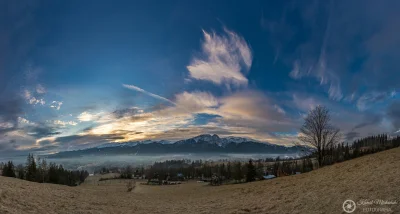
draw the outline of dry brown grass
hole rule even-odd
[[[400,200],[400,148],[398,148],[327,167],[305,174],[279,178],[272,180],[234,185],[226,185],[215,187],[207,186],[203,183],[190,182],[181,185],[157,186],[137,185],[131,193],[126,191],[126,181],[88,183],[78,187],[72,187],[49,184],[39,184],[10,178],[0,177],[0,213],[343,213],[342,204],[347,198],[356,201],[363,199]],[[390,207],[394,213],[400,213],[400,204],[382,207]],[[361,209],[357,208],[356,213],[360,213]]]

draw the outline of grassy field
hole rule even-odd
[[[363,199],[371,200],[380,199],[400,202],[400,148],[397,148],[326,167],[304,174],[278,178],[271,180],[235,185],[226,185],[215,187],[209,186],[204,183],[190,182],[178,185],[162,186],[155,186],[139,185],[140,181],[132,192],[126,192],[126,180],[110,180],[98,182],[99,176],[89,177],[85,183],[77,187],[72,187],[49,184],[39,184],[11,178],[0,177],[0,213],[343,213],[342,205],[345,200],[351,199],[357,202]],[[390,208],[393,213],[400,213],[400,204],[394,205],[359,205],[354,213],[362,213],[362,208],[369,207],[383,207]]]

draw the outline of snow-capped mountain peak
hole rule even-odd
[[[207,135],[200,135],[189,139],[172,142],[163,140],[159,141],[150,140],[121,143],[110,143],[83,150],[75,151],[61,152],[54,155],[56,157],[63,157],[82,156],[83,154],[104,155],[114,154],[118,155],[125,154],[164,154],[197,153],[213,153],[217,152],[222,153],[253,154],[270,153],[268,154],[295,153],[308,148],[298,147],[289,147],[262,142],[247,138],[230,136],[228,137],[221,138],[217,135]]]
[[[239,143],[247,142],[249,141],[258,142],[258,141],[248,138],[240,137],[230,136],[228,137],[222,138],[230,142]]]
[[[156,143],[165,144],[169,144],[173,143],[171,141],[163,140],[159,141],[149,140],[146,140],[142,141],[127,142],[123,143],[108,143],[97,146],[96,148],[100,148],[115,147],[132,147],[136,146],[140,144],[147,144]]]
[[[166,140],[162,140],[160,141],[157,142],[164,145],[167,144],[172,144],[173,142]]]
[[[197,143],[197,142],[202,141],[208,142],[212,142],[220,140],[219,136],[214,134],[215,135],[206,134],[202,134],[204,135],[201,135],[191,138],[192,139]]]
[[[231,136],[223,138],[220,138],[218,135],[214,134],[213,135],[209,134],[203,134],[201,135],[187,139],[174,142],[166,140],[154,141],[156,140],[150,140],[138,141],[122,143],[109,143],[98,146],[95,148],[117,147],[132,147],[136,146],[140,144],[149,144],[153,143],[168,144],[176,144],[178,145],[183,144],[204,143],[215,144],[219,146],[220,147],[224,147],[228,144],[233,143],[239,144],[245,142],[259,142],[259,141],[248,138]]]
[[[108,143],[97,146],[96,148],[103,148],[118,147],[133,147],[139,144],[136,142],[128,142],[126,143]]]
[[[204,134],[195,137],[184,140],[177,141],[176,143],[179,144],[201,143],[205,143],[204,142],[211,144],[215,144],[221,147],[225,147],[226,145],[230,143],[234,143],[238,144],[240,143],[252,141],[253,142],[260,142],[249,138],[239,137],[235,137],[231,136],[223,138],[221,138],[217,135],[216,134],[212,135],[208,134]]]

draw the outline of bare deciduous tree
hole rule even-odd
[[[326,107],[322,106],[318,106],[311,110],[306,117],[303,125],[300,130],[299,140],[308,145],[316,149],[318,162],[319,166],[322,166],[324,156],[325,156],[328,149],[332,147],[340,141],[341,137],[340,130],[332,125],[330,116],[329,111]]]

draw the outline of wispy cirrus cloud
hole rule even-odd
[[[361,111],[363,111],[369,108],[370,108],[378,103],[384,102],[384,101],[394,97],[396,94],[394,91],[384,92],[370,91],[372,92],[365,93],[361,96],[358,99],[356,104],[357,108]]]
[[[204,30],[203,31],[204,40],[202,44],[202,56],[193,57],[192,62],[187,67],[190,77],[194,79],[210,81],[217,85],[226,84],[232,84],[236,86],[244,85],[248,85],[248,79],[244,76],[251,67],[253,58],[251,49],[244,39],[234,32],[224,28],[224,35],[219,35],[214,32],[210,33]]]
[[[400,19],[399,14],[396,9],[400,3],[396,1],[377,2],[372,0],[354,2],[328,1],[323,2],[313,1],[308,5],[301,2],[294,2],[290,4],[285,4],[282,15],[275,17],[262,14],[260,26],[271,34],[269,38],[279,54],[279,61],[288,66],[289,76],[300,84],[305,82],[306,78],[315,80],[314,88],[319,85],[322,90],[326,92],[331,99],[337,101],[344,100],[362,108],[362,104],[358,106],[356,94],[361,95],[367,92],[375,91],[382,92],[389,91],[399,87],[398,81],[399,75],[399,64],[396,59],[400,56],[399,46],[400,42],[400,29],[396,26]]]
[[[300,79],[304,77],[312,77],[317,79],[320,85],[327,85],[329,89],[328,90],[329,97],[334,100],[341,100],[343,97],[341,86],[341,80],[336,72],[337,67],[333,66],[328,51],[332,28],[333,4],[329,2],[326,7],[321,7],[318,5],[314,5],[310,8],[316,7],[316,8],[325,10],[327,15],[323,20],[322,28],[316,27],[314,22],[307,22],[308,16],[314,16],[316,11],[308,9],[303,11],[308,11],[309,14],[304,14],[305,24],[310,25],[313,34],[310,38],[314,40],[314,36],[320,37],[315,41],[309,41],[299,46],[299,50],[300,54],[296,58],[293,63],[291,72],[288,75],[294,79]],[[285,26],[285,23],[281,24]]]
[[[145,90],[134,85],[122,84],[123,86],[124,87],[128,89],[134,90],[138,92],[142,93],[154,98],[170,103],[174,105],[175,105],[177,104],[172,101],[166,98],[152,93]]]
[[[326,43],[321,48],[321,52],[318,58],[314,59],[298,59],[294,61],[292,70],[289,74],[290,77],[298,80],[305,77],[313,77],[318,80],[320,85],[327,85],[329,89],[328,90],[328,94],[331,99],[337,100],[341,100],[343,97],[341,86],[341,81],[339,77],[328,63],[326,57],[325,49]]]

